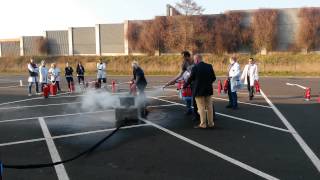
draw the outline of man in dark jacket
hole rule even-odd
[[[199,53],[194,56],[194,61],[195,65],[192,69],[190,77],[188,81],[184,86],[185,88],[188,84],[192,83],[193,85],[192,89],[196,102],[198,106],[198,111],[200,115],[200,124],[195,128],[207,128],[207,127],[211,128],[215,125],[214,124],[213,120],[214,116],[212,100],[213,90],[212,84],[216,79],[215,73],[213,69],[212,65],[203,62],[202,57]],[[206,119],[206,114],[205,110],[206,108],[208,113],[207,116],[207,122]]]

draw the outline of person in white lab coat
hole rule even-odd
[[[243,81],[245,85],[247,85],[248,90],[249,94],[249,100],[252,100],[254,96],[254,89],[255,81],[258,81],[259,79],[258,72],[258,68],[253,58],[251,58],[250,57],[249,62],[245,67],[241,76],[241,80]]]
[[[29,85],[28,83],[28,96],[29,96],[33,95],[31,94],[32,88],[32,86],[35,82],[36,88],[36,93],[39,94],[38,79],[39,68],[38,68],[37,64],[35,64],[33,59],[30,59],[30,62],[27,67],[28,67],[29,74],[28,81]]]
[[[41,62],[41,66],[39,68],[39,80],[41,87],[41,92],[43,92],[43,88],[48,82],[48,67],[47,69],[45,60],[42,60]]]
[[[55,63],[53,63],[52,62],[51,67],[49,70],[49,74],[50,80],[51,82],[56,84],[57,86],[58,92],[61,92],[60,83],[61,78],[60,75],[61,72],[59,68],[58,69]]]
[[[236,57],[232,57],[231,59],[230,57],[230,64],[228,68],[228,87],[229,105],[225,107],[227,108],[238,109],[237,95],[237,91],[241,88],[240,75],[241,77],[241,71],[239,63],[237,61]]]
[[[102,81],[105,85],[107,81],[106,76],[106,65],[102,60],[101,58],[97,64],[97,75],[98,83],[101,85],[101,83]],[[100,86],[102,87],[103,88],[104,86]]]

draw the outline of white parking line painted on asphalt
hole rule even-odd
[[[39,105],[23,106],[7,107],[0,108],[0,110],[7,110],[18,109],[31,108],[42,107],[57,106],[68,105],[75,104],[79,104],[82,102],[71,102],[69,103],[65,103],[49,104]]]
[[[21,86],[19,85],[16,85],[12,86],[1,86],[0,89],[4,89],[13,88],[22,87],[26,87],[26,85]]]
[[[302,89],[306,90],[307,88],[307,87],[297,84],[286,83],[287,86],[296,86]]]
[[[83,132],[79,133],[65,134],[66,135],[53,136],[52,139],[59,139],[73,137],[85,135],[95,134],[100,133],[107,132],[115,130],[115,128],[108,128],[110,129],[105,129],[90,131]],[[20,141],[17,141],[5,143],[1,143],[0,146],[0,147],[16,145],[20,144],[24,144],[29,143],[38,142],[46,140],[45,138],[35,138],[37,139],[32,139]],[[149,124],[142,124],[138,125],[135,125],[122,127],[121,129],[128,129],[141,127],[150,126]]]
[[[82,115],[93,114],[109,112],[113,112],[115,110],[113,109],[109,109],[105,110],[89,112],[71,113],[72,114],[63,114],[55,115],[43,116],[43,118],[53,118],[60,117],[73,116]],[[4,120],[0,120],[0,124],[3,123],[15,122],[20,121],[33,120],[39,118],[37,117],[31,117],[27,118],[23,118],[13,119]],[[178,105],[180,104],[174,104],[170,103],[169,105],[163,105],[147,106],[153,108],[162,107]]]
[[[77,113],[65,114],[53,115],[47,116],[43,116],[43,118],[54,118],[58,117],[75,116],[82,115],[93,114],[109,112],[115,111],[113,109],[109,109],[107,110],[100,111],[86,112]],[[37,117],[31,117],[29,118],[24,118],[14,119],[4,120],[0,121],[0,123],[4,123],[20,121],[33,120],[39,118]]]
[[[249,120],[242,118],[237,117],[225,114],[217,112],[216,113],[216,114],[222,116],[237,120],[260,126],[270,128],[276,130],[278,130],[284,132],[290,132],[289,130],[273,126],[257,122]],[[158,98],[154,97],[150,97],[150,98],[165,102],[171,103],[175,105],[177,105],[185,107],[186,105],[179,103],[178,103],[171,101],[165,100]]]
[[[285,132],[290,133],[290,131],[286,129],[280,128],[273,126],[261,123],[260,123],[253,121],[242,118],[237,117],[228,115],[226,114],[218,113],[218,112],[215,114],[226,117],[233,119],[239,120],[240,121],[247,122],[253,124],[254,124],[265,127],[281,131]]]
[[[90,131],[78,133],[70,134],[55,136],[54,135],[53,139],[57,139],[73,137],[78,136],[93,134],[99,133],[112,131],[116,129],[117,128],[109,128],[111,129],[106,129]],[[134,125],[122,127],[119,129],[129,129],[141,127],[150,126],[149,124],[141,124],[137,125]]]
[[[254,106],[266,108],[273,109],[269,106],[268,106],[257,104],[244,102],[238,101],[238,103],[243,104]],[[211,97],[214,99],[225,101],[229,101],[230,100],[226,99],[215,97]]]
[[[44,138],[38,138],[36,139],[32,139],[20,141],[17,141],[5,143],[1,143],[0,146],[0,147],[9,146],[21,144],[36,142],[43,141],[46,139]]]
[[[36,98],[31,98],[19,100],[9,102],[1,103],[0,102],[0,106],[5,105],[6,105],[22,102],[31,101],[32,100],[43,99],[43,97],[34,97]],[[52,97],[62,96],[61,95],[69,94],[69,92],[65,93],[61,93],[55,96]]]
[[[317,169],[319,173],[320,171],[320,161],[316,154],[313,152],[311,148],[310,148],[299,134],[280,111],[272,102],[262,90],[261,89],[261,93],[264,98],[272,108],[275,113],[280,119],[283,123],[289,130],[295,139],[306,154]]]
[[[263,172],[253,167],[239,161],[228,156],[210,148],[197,142],[179,134],[172,131],[156,124],[149,121],[145,119],[141,119],[141,120],[154,127],[173,136],[196,147],[201,149],[211,154],[229,162],[241,168],[246,170],[263,178],[270,180],[277,180],[278,178]]]
[[[51,134],[45,122],[43,117],[39,117],[38,119],[43,133],[49,150],[52,160],[53,163],[61,161],[61,158],[53,140],[51,136]],[[69,177],[63,164],[59,164],[59,165],[54,166],[56,172],[59,180],[69,180]]]

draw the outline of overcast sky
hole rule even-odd
[[[119,23],[125,20],[142,19],[150,19],[157,15],[165,15],[166,9],[166,4],[170,4],[175,5],[178,0],[0,0],[0,39],[9,38],[17,38],[23,35],[42,35],[45,30],[65,30],[72,26],[93,26],[99,23]],[[206,9],[204,13],[213,14],[220,13],[229,10],[251,9],[262,8],[283,8],[320,6],[320,0],[196,0],[197,3]]]

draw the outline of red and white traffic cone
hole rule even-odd
[[[306,101],[310,101],[311,97],[311,88],[306,88],[305,95],[305,99]]]
[[[220,97],[222,90],[222,85],[221,80],[218,80],[218,94]]]
[[[114,80],[112,80],[112,93],[115,93],[116,91],[116,84]]]

